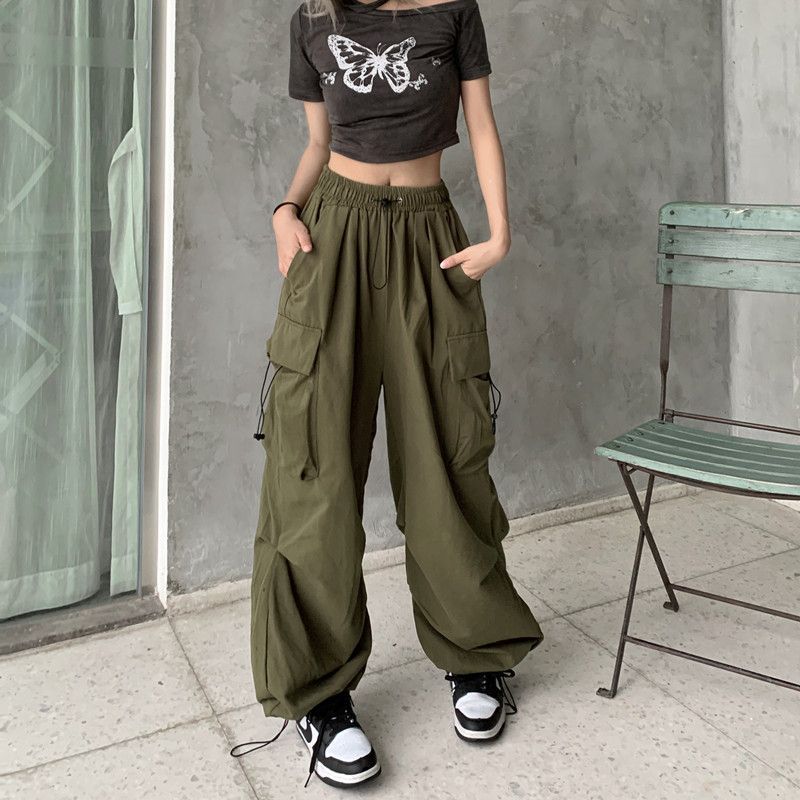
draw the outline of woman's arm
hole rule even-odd
[[[448,257],[442,263],[442,268],[450,268],[460,264],[467,275],[477,280],[505,256],[510,246],[505,166],[502,148],[494,117],[491,101],[488,77],[461,82],[463,108],[479,181],[487,213],[490,231],[490,240],[478,243]]]
[[[304,102],[308,129],[308,142],[284,199],[304,206],[324,166],[329,158],[330,125],[325,106],[323,102]],[[279,270],[285,278],[292,260],[299,248],[308,253],[312,248],[312,242],[307,228],[299,218],[297,210],[294,206],[288,205],[280,208],[273,216],[273,226],[277,245]]]

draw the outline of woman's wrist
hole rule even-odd
[[[509,229],[507,227],[506,229],[492,233],[489,240],[491,244],[495,247],[500,254],[504,256],[510,250],[511,238]]]
[[[288,208],[295,216],[299,216],[302,210],[302,208],[300,204],[290,200],[286,200],[277,204],[274,208],[272,214],[273,218],[277,213],[285,213]]]
[[[300,214],[295,206],[291,204],[287,204],[275,209],[272,215],[272,219],[273,227],[283,220],[288,220],[290,218],[296,220],[300,218]]]

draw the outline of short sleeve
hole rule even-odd
[[[291,18],[290,29],[290,57],[288,91],[290,97],[300,100],[317,102],[324,100],[317,71],[308,55],[301,19],[302,7],[300,7]]]
[[[464,11],[461,17],[457,43],[457,54],[460,80],[469,80],[483,77],[490,74],[491,70],[484,27],[477,2],[470,4]]]

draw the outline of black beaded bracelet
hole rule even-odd
[[[273,217],[277,210],[284,206],[289,205],[293,205],[297,210],[299,216],[302,212],[302,208],[299,204],[292,201],[284,201],[275,206],[272,213]]]

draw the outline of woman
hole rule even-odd
[[[399,527],[405,534],[407,576],[418,637],[425,652],[450,682],[456,734],[467,741],[486,742],[501,734],[506,714],[505,676],[543,638],[539,626],[508,578],[501,542],[509,527],[486,464],[494,445],[495,397],[480,280],[506,255],[510,242],[503,156],[493,116],[487,75],[491,72],[480,13],[475,0],[309,0],[292,17],[289,95],[304,102],[310,138],[288,191],[272,215],[280,270],[284,277],[276,322],[267,347],[273,375],[257,433],[267,452],[254,557],[251,646],[255,688],[266,715],[293,720],[312,754],[310,772],[336,786],[356,786],[380,773],[379,759],[355,717],[350,695],[365,671],[372,641],[361,564],[365,541],[361,518],[380,390],[384,391],[390,474]],[[456,119],[462,101],[492,236],[471,246],[439,174],[442,149],[457,143]]]

